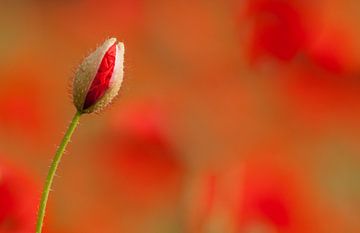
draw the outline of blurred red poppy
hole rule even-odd
[[[252,157],[246,160],[243,165],[243,179],[240,191],[239,226],[241,230],[245,232],[250,229],[259,227],[263,227],[271,229],[275,232],[321,232],[318,220],[316,202],[310,198],[313,196],[308,193],[310,184],[300,177],[295,166],[290,163],[286,163],[283,156],[269,151],[265,151],[259,153],[253,154]]]
[[[26,233],[34,231],[36,216],[38,202],[37,187],[33,180],[26,174],[22,171],[9,165],[2,160],[0,162],[0,233]]]
[[[341,25],[336,24],[322,23],[321,15],[317,11],[314,4],[306,4],[302,1],[274,0],[256,0],[254,1],[248,1],[248,7],[246,12],[247,20],[253,23],[251,28],[250,49],[250,61],[255,62],[264,57],[275,58],[281,61],[291,62],[297,56],[302,55],[304,59],[298,61],[309,61],[311,66],[320,68],[325,71],[339,75],[348,73],[356,69],[353,55],[352,54],[354,43],[351,39],[351,32]],[[313,11],[317,12],[312,14]]]
[[[340,30],[339,25],[325,26],[314,24],[310,25],[313,27],[311,37],[308,42],[305,53],[309,58],[310,62],[323,70],[336,75],[340,75],[351,74],[359,70],[356,60],[353,54],[354,46],[350,33],[344,29]]]
[[[175,195],[180,186],[182,170],[182,166],[178,157],[179,153],[171,141],[166,131],[167,123],[164,109],[156,104],[147,101],[143,103],[133,103],[128,107],[124,107],[116,114],[112,120],[111,130],[108,134],[109,140],[106,145],[108,153],[104,158],[109,161],[108,168],[117,176],[115,181],[121,190],[122,194],[138,203],[142,203],[142,207],[145,209],[147,204],[155,204]]]
[[[252,59],[256,59],[265,55],[271,56],[281,60],[287,61],[292,60],[305,45],[306,43],[307,35],[303,18],[303,14],[300,9],[298,1],[276,0],[256,0],[254,1],[248,1],[248,8],[247,15],[254,21],[254,25],[251,46],[251,55]]]

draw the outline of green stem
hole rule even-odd
[[[67,145],[69,142],[73,133],[77,126],[78,125],[81,114],[82,113],[76,112],[58,148],[56,152],[48,172],[44,186],[39,208],[38,213],[36,227],[36,233],[41,233],[42,229],[45,212],[49,194],[57,168]]]

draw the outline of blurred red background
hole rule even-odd
[[[84,115],[58,171],[45,222],[45,233],[170,233],[325,233],[360,232],[360,42],[359,19],[360,2],[355,0],[260,0],[166,1],[124,0],[112,1],[80,0],[53,1],[25,0],[12,1],[0,0],[0,233],[33,233],[37,205],[51,158],[75,110],[70,97],[73,72],[84,56],[109,36],[114,36],[125,43],[125,76],[120,96],[110,108],[100,115]]]

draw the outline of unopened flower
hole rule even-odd
[[[47,203],[50,191],[55,175],[58,166],[66,148],[79,122],[81,115],[85,113],[98,112],[108,105],[117,94],[120,88],[123,77],[124,44],[118,41],[114,38],[109,38],[104,43],[88,56],[83,61],[76,72],[73,84],[73,102],[77,110],[73,117],[63,138],[54,156],[47,175],[40,201],[36,224],[36,233],[42,233],[43,224],[46,210]]]
[[[73,102],[79,113],[85,113],[98,112],[108,105],[117,94],[120,88],[123,78],[124,43],[118,42],[115,38],[111,38],[106,41],[88,56],[84,60],[76,72],[73,85]]]

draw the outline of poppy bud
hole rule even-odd
[[[123,78],[124,43],[118,42],[115,37],[108,39],[100,46],[88,56],[84,60],[79,67],[76,72],[73,84],[73,102],[79,113],[85,113],[98,112],[108,105],[117,94],[120,88]]]

